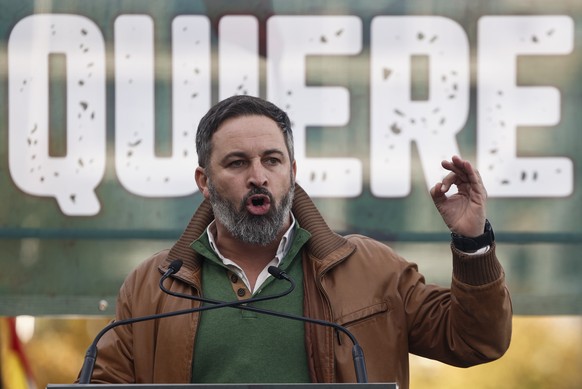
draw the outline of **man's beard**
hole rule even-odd
[[[215,217],[227,230],[233,237],[249,244],[265,246],[275,241],[285,224],[288,220],[293,201],[294,193],[294,182],[291,180],[289,192],[284,196],[278,204],[274,200],[272,195],[267,189],[256,187],[249,191],[240,203],[237,210],[235,204],[220,195],[209,179],[208,186],[211,203]],[[248,212],[246,208],[248,197],[259,194],[268,196],[270,200],[270,208],[267,214],[261,215],[254,215]]]

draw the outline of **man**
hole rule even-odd
[[[496,258],[492,230],[485,216],[486,192],[479,175],[468,162],[456,156],[441,165],[451,172],[429,191],[437,208],[453,235],[453,277],[451,289],[425,284],[415,265],[404,260],[384,244],[362,236],[340,236],[331,231],[308,196],[295,182],[296,165],[293,155],[292,133],[287,115],[272,104],[255,97],[235,96],[217,103],[200,122],[196,139],[199,163],[194,176],[204,200],[176,245],[151,257],[131,273],[121,288],[116,309],[117,319],[175,311],[200,306],[199,302],[166,294],[157,286],[161,276],[175,259],[182,259],[183,267],[163,284],[173,292],[225,301],[278,294],[288,288],[287,283],[270,277],[266,269],[273,264],[284,270],[300,285],[286,297],[252,304],[256,307],[335,322],[350,329],[364,350],[369,382],[398,382],[401,388],[409,387],[408,353],[413,353],[457,366],[470,366],[500,358],[510,344],[512,309],[501,266]],[[225,308],[117,327],[101,339],[92,382],[155,383],[356,382],[349,339],[330,327],[288,320],[236,308]],[[457,194],[446,196],[453,184],[459,189]]]

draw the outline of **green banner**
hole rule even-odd
[[[352,1],[79,0],[27,1],[0,0],[0,261],[0,314],[112,314],[118,287],[131,269],[150,255],[173,244],[202,199],[193,180],[197,161],[194,139],[198,121],[213,103],[237,93],[266,97],[287,111],[293,123],[299,183],[312,195],[329,224],[339,233],[361,233],[390,244],[409,260],[418,263],[428,282],[448,285],[451,273],[448,232],[427,192],[444,174],[439,162],[457,153],[472,161],[480,171],[489,193],[488,215],[496,232],[499,257],[505,267],[517,314],[582,314],[582,262],[577,255],[582,247],[582,222],[579,218],[582,160],[578,151],[581,140],[582,64],[579,41],[582,6],[566,0],[532,4],[514,0],[479,2],[466,0],[453,2],[388,0]]]

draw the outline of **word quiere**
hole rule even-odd
[[[55,197],[63,213],[73,216],[98,214],[101,206],[95,192],[103,178],[108,157],[106,150],[106,108],[107,58],[113,55],[115,170],[122,187],[134,194],[146,197],[175,197],[196,193],[192,167],[197,160],[194,139],[199,119],[211,106],[211,54],[210,20],[204,15],[181,15],[172,20],[171,55],[172,156],[158,157],[155,152],[154,99],[154,21],[148,15],[120,15],[114,22],[114,48],[107,48],[100,28],[87,17],[69,14],[37,14],[21,19],[14,27],[8,40],[9,171],[16,185],[28,195]],[[470,65],[469,43],[465,31],[455,21],[439,16],[376,16],[370,24],[369,81],[370,190],[377,197],[404,197],[411,191],[411,144],[415,141],[428,188],[443,177],[440,161],[460,152],[456,137],[466,123],[469,111]],[[574,24],[568,16],[485,16],[478,21],[477,84],[477,162],[490,197],[566,197],[573,191],[573,163],[565,157],[523,158],[516,156],[517,126],[553,126],[560,122],[560,93],[553,87],[517,87],[516,82],[516,58],[521,55],[565,55],[573,50]],[[273,16],[267,20],[265,72],[266,98],[287,110],[293,122],[299,183],[314,197],[357,197],[363,188],[363,161],[358,158],[311,158],[306,154],[306,132],[309,126],[336,127],[350,125],[350,91],[338,86],[307,86],[306,81],[306,59],[310,56],[353,56],[362,54],[362,20],[355,16]],[[220,100],[234,94],[259,95],[259,25],[254,16],[225,16],[220,20],[216,61],[218,70]],[[56,54],[66,57],[66,155],[57,157],[49,155],[49,57]],[[411,97],[411,59],[419,56],[428,60],[428,97],[421,100]],[[353,131],[362,131],[353,122]]]

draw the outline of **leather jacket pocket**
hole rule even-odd
[[[387,313],[390,309],[390,301],[386,300],[357,310],[351,313],[343,315],[336,320],[337,323],[345,327],[353,327],[366,322],[366,321],[374,319],[376,316]]]

